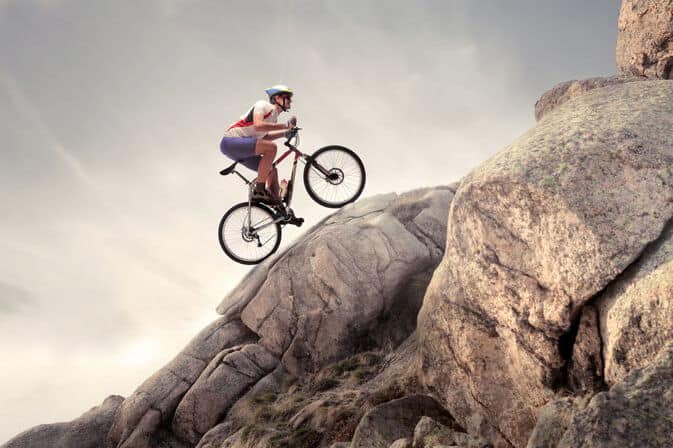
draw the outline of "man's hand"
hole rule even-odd
[[[297,120],[296,116],[292,116],[287,122],[287,128],[290,129],[294,128],[297,124]]]

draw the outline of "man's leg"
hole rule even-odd
[[[280,188],[278,180],[278,176],[277,169],[273,168],[272,172],[268,175],[267,182],[268,190],[275,198],[280,198]]]
[[[277,148],[274,142],[261,139],[258,139],[255,147],[255,154],[262,156],[258,167],[258,184],[265,185],[272,169],[272,164],[275,158],[277,152]]]
[[[277,148],[275,142],[259,139],[258,138],[255,149],[255,153],[261,156],[261,160],[259,161],[257,182],[258,180],[258,185],[267,186],[268,184],[268,190],[276,199],[280,199],[279,191],[280,191],[278,180],[277,171],[273,166],[273,162],[277,152]]]

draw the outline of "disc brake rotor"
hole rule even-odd
[[[338,168],[332,168],[329,172],[329,173],[326,179],[329,183],[333,185],[337,185],[341,184],[344,180],[344,174],[342,170]]]

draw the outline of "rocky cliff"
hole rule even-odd
[[[571,100],[543,118],[536,127],[467,176],[456,193],[449,216],[446,253],[428,289],[418,322],[424,380],[466,429],[500,441],[500,445],[524,446],[535,424],[538,410],[564,388],[576,393],[593,392],[605,380],[613,384],[617,371],[642,365],[643,360],[657,352],[668,335],[668,324],[644,315],[638,336],[624,333],[634,330],[628,320],[647,307],[662,315],[672,297],[670,285],[653,284],[652,270],[664,270],[666,248],[643,253],[654,244],[666,247],[664,231],[673,214],[673,82],[660,80],[618,84],[593,90]],[[645,347],[633,347],[636,337],[650,340]],[[656,287],[669,291],[662,295],[650,296]],[[587,303],[598,309],[589,317]],[[617,361],[615,343],[622,347]],[[633,265],[639,259],[644,266]],[[630,268],[638,273],[625,273]]]
[[[625,0],[621,8],[617,55],[619,75],[562,83],[543,95],[536,105],[537,125],[455,184],[368,198],[343,208],[312,228],[293,247],[256,267],[216,309],[221,316],[194,338],[182,352],[125,398],[114,396],[73,422],[35,427],[7,442],[2,448],[51,447],[64,448],[387,447],[472,447],[673,446],[670,410],[673,404],[672,358],[673,326],[673,83],[670,79],[673,3]]]

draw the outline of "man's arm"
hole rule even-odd
[[[274,132],[270,132],[265,136],[262,138],[265,140],[274,140],[279,138],[284,137],[287,131],[272,131]]]
[[[261,108],[255,108],[253,115],[253,126],[255,130],[260,132],[271,131],[285,130],[289,128],[288,124],[284,123],[276,123],[268,122],[264,121],[264,110]]]

